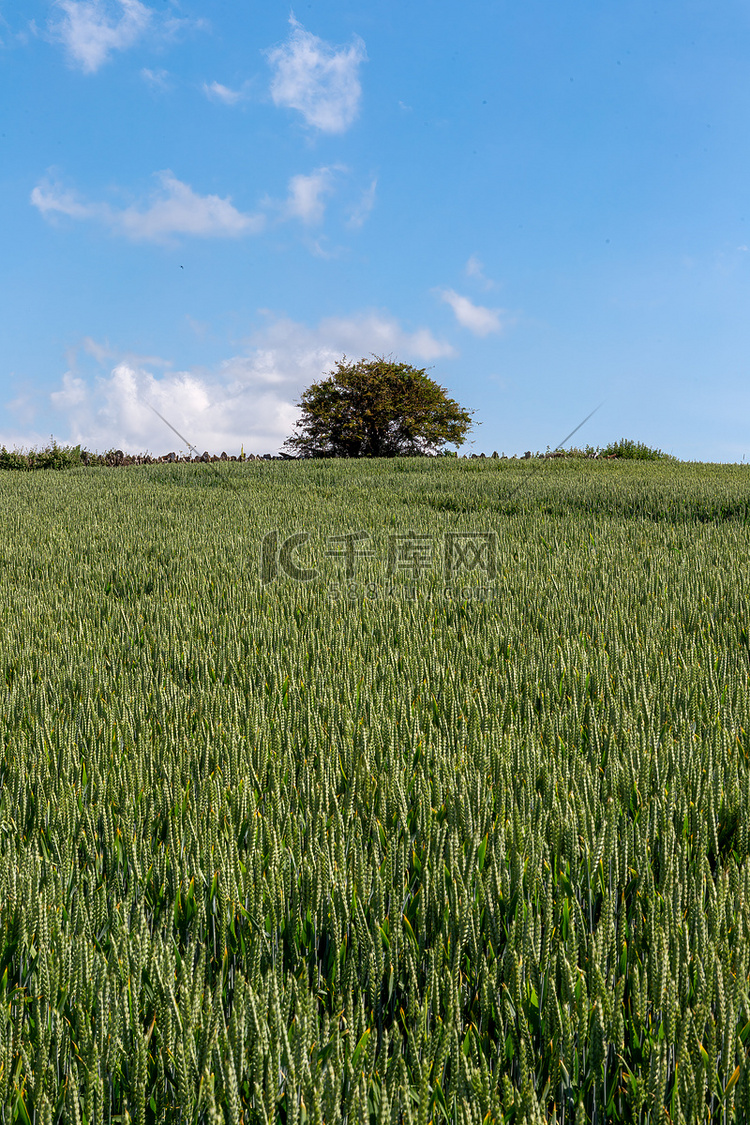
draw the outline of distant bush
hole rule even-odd
[[[24,451],[17,448],[10,452],[5,446],[0,447],[0,470],[15,470],[26,471],[44,469],[68,469],[83,466],[127,466],[139,464],[147,464],[167,460],[182,460],[172,453],[164,458],[154,458],[147,454],[134,456],[126,454],[121,450],[111,449],[103,453],[93,453],[82,448],[80,444],[75,446],[60,446],[52,436],[49,444],[42,449],[31,449]],[[203,460],[217,460],[220,458],[211,458],[204,454]]]
[[[40,450],[30,450],[24,453],[18,449],[9,452],[4,445],[0,449],[0,469],[10,470],[63,469],[85,464],[89,456],[82,451],[80,445],[74,447],[58,445],[52,437],[50,445]]]
[[[572,447],[565,449],[558,448],[552,451],[548,445],[546,454],[537,453],[536,457],[557,457],[564,456],[570,458],[582,458],[589,459],[594,458],[600,455],[598,448],[588,444],[584,447]]]
[[[597,451],[600,458],[613,457],[625,459],[648,460],[662,460],[673,461],[677,459],[660,450],[649,447],[644,443],[623,438],[618,441],[613,442]]]

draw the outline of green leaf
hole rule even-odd
[[[362,1035],[356,1047],[352,1057],[352,1068],[356,1071],[359,1065],[360,1060],[366,1048],[370,1038],[371,1032],[371,1028],[367,1028]]]
[[[418,943],[411,923],[405,913],[403,916],[403,921],[405,929],[415,949],[418,949]]]

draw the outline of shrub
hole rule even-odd
[[[461,445],[470,429],[472,412],[464,409],[421,369],[380,356],[362,360],[355,362],[339,361],[328,377],[312,385],[304,392],[298,405],[301,411],[296,433],[284,443],[288,450],[302,457],[383,457],[424,455],[441,451],[446,443]]]
[[[615,457],[623,459],[652,460],[676,460],[671,456],[658,449],[651,448],[644,443],[623,438],[618,441],[612,442],[599,450],[599,457]]]
[[[80,444],[74,447],[58,445],[53,436],[50,445],[40,450],[32,449],[24,452],[16,448],[12,452],[7,450],[4,445],[0,450],[0,469],[11,470],[56,469],[64,469],[80,465],[86,462],[88,455],[82,451]]]

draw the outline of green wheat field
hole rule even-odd
[[[372,462],[256,462],[1,474],[0,506],[0,1122],[37,1125],[128,1122],[232,1123],[749,1122],[750,1110],[750,470],[744,467],[635,462],[424,459]]]

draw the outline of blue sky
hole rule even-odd
[[[154,405],[202,452],[276,452],[294,427],[298,395],[340,357],[388,353],[423,368],[475,415],[472,451],[517,453],[554,446],[601,401],[602,407],[573,440],[597,445],[625,435],[695,461],[750,459],[750,9],[743,2],[554,0],[401,0],[243,4],[194,0],[0,0],[0,444],[27,447],[49,440],[160,454],[181,444],[148,407]]]

